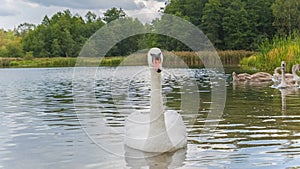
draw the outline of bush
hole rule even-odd
[[[267,40],[262,43],[260,47],[260,52],[257,54],[250,56],[252,57],[242,59],[240,63],[242,67],[247,69],[250,68],[255,68],[264,71],[270,71],[275,69],[275,68],[280,66],[281,62],[282,61],[286,61],[286,64],[287,70],[290,70],[292,66],[293,65],[300,62],[300,39],[299,35],[294,33],[293,35],[286,38],[282,38],[276,37],[271,40]]]

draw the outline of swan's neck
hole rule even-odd
[[[300,78],[297,74],[297,66],[295,64],[292,68],[292,74],[294,79],[297,78],[299,79]]]
[[[277,67],[274,71],[274,75],[279,75],[279,70],[281,69]]]
[[[286,69],[282,68],[282,72],[281,76],[282,74],[281,82],[279,86],[282,88],[285,88],[286,87],[285,74],[285,70]]]
[[[145,147],[143,148],[147,151],[152,152],[166,152],[171,150],[172,148],[172,144],[168,135],[165,123],[164,111],[163,110],[163,105],[161,81],[161,74],[153,70],[155,69],[151,69],[151,90],[150,107],[151,105],[150,112],[150,123],[148,137],[145,143]]]
[[[154,69],[151,69],[151,90],[150,107],[151,105],[150,112],[150,120],[151,122],[150,129],[153,128],[153,131],[150,130],[150,132],[154,132],[157,130],[164,129],[165,131],[165,123],[164,118],[163,103],[162,94],[161,77],[161,73],[157,73]],[[158,128],[159,129],[154,129],[154,128]]]

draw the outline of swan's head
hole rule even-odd
[[[285,61],[282,61],[281,64],[281,68],[283,72],[285,71],[286,65]]]
[[[236,72],[232,72],[232,76],[233,78],[237,78],[237,76]]]
[[[151,48],[148,53],[147,58],[148,56],[148,61],[149,67],[154,69],[157,73],[160,73],[162,70],[163,56],[162,51],[158,48]]]
[[[232,75],[233,81],[236,81],[238,78],[236,73],[234,72],[232,72]]]

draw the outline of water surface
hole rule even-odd
[[[120,70],[113,68],[97,68],[94,75],[95,68],[80,68],[76,70],[80,83],[73,83],[74,68],[26,69],[0,69],[0,168],[10,169],[19,168],[114,168],[236,168],[300,168],[300,95],[298,89],[284,90],[271,89],[268,85],[251,86],[242,84],[234,85],[230,84],[230,76],[226,74],[227,84],[227,92],[225,110],[220,119],[215,119],[217,126],[208,136],[204,133],[208,115],[211,111],[211,95],[212,87],[218,87],[210,82],[211,78],[218,75],[203,69],[195,69],[188,71],[181,69],[167,70],[164,74],[163,89],[165,108],[176,110],[181,113],[188,130],[188,143],[187,148],[176,152],[163,154],[157,157],[152,157],[146,154],[129,149],[123,145],[124,127],[124,121],[129,114],[135,111],[147,113],[149,111],[150,83],[147,69],[143,67],[125,67]],[[183,92],[190,93],[194,97],[196,92],[199,97],[191,100],[189,104],[195,104],[195,100],[199,102],[199,108],[195,113],[193,108],[191,112],[182,111]],[[196,91],[182,91],[182,85],[187,85],[191,82],[193,90],[197,87]],[[137,156],[146,158],[129,158]]]

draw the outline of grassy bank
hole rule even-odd
[[[285,38],[279,37],[275,37],[271,40],[268,40],[262,43],[260,47],[260,52],[249,57],[241,59],[241,65],[243,69],[256,69],[262,71],[270,71],[275,69],[275,68],[280,66],[281,62],[281,61],[285,61],[286,63],[287,70],[291,70],[292,65],[297,64],[295,63],[300,63],[300,35],[296,34],[294,34],[290,36]]]
[[[18,58],[0,58],[0,67],[5,68],[24,68],[43,67],[69,67],[74,66],[76,62],[76,58],[70,58],[57,57],[53,58],[34,58],[30,59]]]
[[[72,67],[76,65],[78,66],[110,66],[127,65],[131,66],[132,65],[147,65],[146,53],[141,52],[137,53],[131,55],[127,57],[106,57],[101,60],[101,64],[99,65],[99,58],[79,58],[81,59],[69,57],[39,58],[0,58],[0,67],[5,68],[22,68],[45,67]],[[204,65],[198,55],[194,52],[164,52],[164,59],[168,66],[175,66],[182,65],[192,67],[200,67]],[[254,52],[244,51],[218,51],[218,55],[219,55],[222,63],[226,66],[237,66],[242,58],[248,57],[254,54]],[[199,55],[205,55],[206,57],[210,53],[202,53]]]

